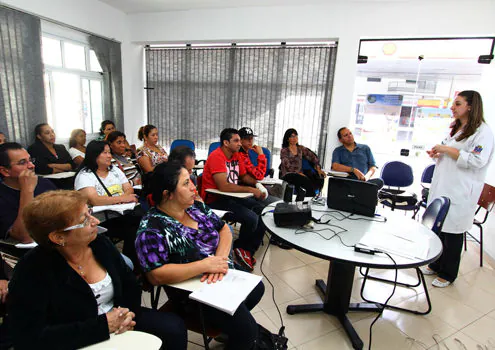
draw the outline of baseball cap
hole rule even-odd
[[[252,137],[257,137],[257,135],[254,135],[254,133],[252,129],[248,127],[242,127],[242,128],[238,130],[238,133],[241,138]]]

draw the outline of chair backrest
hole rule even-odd
[[[422,174],[421,181],[423,183],[431,183],[435,167],[435,164],[431,164],[425,168]]]
[[[392,161],[386,163],[383,167],[381,173],[381,177],[384,182],[384,185],[388,186],[399,187],[406,187],[412,185],[414,181],[413,170],[409,165],[399,161]]]
[[[198,193],[201,194],[202,182],[202,178],[203,174],[199,174],[196,179],[196,188]]]
[[[208,155],[212,154],[210,153],[212,152],[219,147],[220,147],[220,142],[216,141],[218,142],[214,142],[210,144],[208,151]]]
[[[423,215],[422,220],[422,224],[430,229],[437,234],[441,232],[443,224],[447,215],[448,211],[450,207],[450,199],[443,196],[435,199],[426,209]]]
[[[311,171],[309,172],[315,173],[317,172],[315,168],[315,164],[314,164],[308,160],[304,157],[302,157],[302,170]],[[314,154],[315,157],[317,157],[316,153],[311,150],[308,148],[309,151]]]
[[[173,141],[170,147],[170,151],[179,146],[186,146],[190,148],[194,151],[195,151],[195,145],[193,141],[184,139],[178,139]]]
[[[265,174],[265,178],[270,173],[272,162],[271,153],[269,149],[264,147],[262,147],[263,152],[267,160],[267,165]],[[250,149],[248,153],[249,155],[250,160],[253,165],[256,166],[258,165],[258,160],[257,162],[258,155],[254,150]]]
[[[492,186],[485,183],[482,192],[478,201],[478,205],[482,207],[489,212],[492,210],[495,203],[495,187]]]

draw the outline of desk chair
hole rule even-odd
[[[379,198],[382,205],[390,207],[392,211],[396,209],[407,211],[411,210],[415,210],[417,202],[417,198],[416,194],[407,192],[401,188],[407,187],[413,184],[414,178],[412,168],[408,165],[399,161],[392,161],[386,163],[383,167],[381,173],[381,177],[384,183],[384,188],[379,193]]]
[[[218,142],[212,142],[209,147],[208,152],[208,156],[216,149],[221,146],[220,142],[216,141]]]
[[[195,145],[193,141],[184,139],[178,139],[173,141],[170,147],[170,151],[179,146],[185,146],[191,148],[194,152],[195,148]]]
[[[307,177],[297,173],[287,173],[282,177],[282,181],[283,180],[290,184],[294,185],[295,189],[302,188],[306,191],[306,196],[308,197],[312,197],[316,196],[315,190],[313,185],[310,179]]]
[[[274,174],[274,170],[272,167],[272,158],[270,150],[268,148],[262,147],[263,152],[267,160],[267,166],[265,174],[265,177],[270,176],[272,179]],[[249,153],[249,157],[251,162],[254,166],[258,166],[258,160],[257,162],[258,155],[254,150],[250,149],[248,153]]]
[[[495,202],[495,187],[492,186],[485,183],[482,192],[478,201],[478,207],[475,213],[475,217],[473,221],[473,225],[478,227],[480,233],[479,240],[468,232],[470,231],[464,232],[464,247],[467,251],[467,234],[480,245],[480,267],[484,266],[483,265],[483,225],[487,220],[489,214],[492,210],[494,206]],[[476,214],[480,213],[481,209],[484,209],[485,215],[482,221],[476,220]]]
[[[396,285],[411,288],[420,286],[422,283],[428,306],[426,311],[420,311],[403,308],[391,305],[387,305],[388,308],[404,311],[419,315],[427,315],[431,310],[431,302],[423,274],[419,267],[415,268],[418,279],[417,284],[411,284],[384,279],[368,275],[369,268],[365,268],[364,274],[361,267],[360,272],[364,278],[362,284],[360,293],[363,300],[370,303],[382,304],[378,302],[369,300],[364,297],[364,290],[367,279],[388,283],[396,283]],[[436,199],[427,207],[422,219],[422,224],[438,235],[441,231],[450,206],[450,199],[446,197],[441,197]]]
[[[422,197],[420,201],[419,200],[414,211],[414,214],[412,218],[415,219],[416,216],[421,208],[421,207],[426,208],[427,204],[428,197],[429,191],[429,187],[426,186],[426,184],[431,184],[434,171],[435,167],[435,164],[431,164],[425,168],[422,174],[421,181],[422,191],[421,196],[422,194]]]

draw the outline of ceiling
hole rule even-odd
[[[212,8],[231,8],[242,7],[265,6],[290,6],[324,4],[340,2],[368,2],[372,3],[381,2],[401,2],[399,3],[408,2],[411,0],[99,0],[117,9],[129,14],[155,12],[161,12],[183,10],[205,9]]]

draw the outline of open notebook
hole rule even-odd
[[[189,298],[223,311],[231,315],[233,315],[242,301],[244,301],[251,291],[258,285],[262,278],[261,276],[256,275],[237,270],[229,269],[228,273],[223,277],[222,281],[214,283],[208,284],[205,282],[201,283],[200,287],[198,288],[189,295]],[[178,284],[175,286],[181,288]]]

